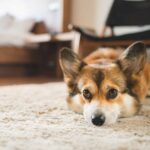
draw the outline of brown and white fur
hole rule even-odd
[[[68,89],[68,94],[67,101],[69,108],[78,113],[83,113],[85,120],[90,123],[95,125],[99,125],[114,123],[121,117],[129,117],[135,115],[140,109],[142,103],[150,87],[150,65],[147,61],[147,55],[145,45],[141,42],[135,42],[124,51],[122,53],[114,50],[107,50],[97,51],[93,53],[87,57],[82,61],[79,56],[69,49],[65,48],[60,51],[60,63],[64,76],[64,81],[66,82]]]

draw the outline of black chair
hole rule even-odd
[[[105,24],[106,25],[105,30],[108,26],[111,30],[111,36],[107,37],[101,37],[91,32],[87,29],[77,26],[72,26],[72,30],[76,31],[76,32],[80,33],[81,38],[80,41],[79,53],[82,53],[85,49],[89,50],[83,55],[87,55],[90,52],[98,47],[103,46],[107,46],[114,47],[118,46],[125,47],[134,42],[139,40],[144,42],[147,46],[150,46],[150,29],[149,29],[145,31],[141,31],[134,33],[127,34],[116,36],[114,33],[114,28],[120,26],[139,26],[150,25],[150,0],[136,1],[118,0],[114,0],[113,4],[111,8]],[[83,58],[82,54],[81,55]]]

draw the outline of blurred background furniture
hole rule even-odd
[[[0,4],[4,6],[3,13],[8,12],[4,15],[0,16],[0,77],[13,76],[28,76],[43,75],[56,78],[61,77],[60,70],[58,63],[58,53],[60,48],[66,46],[70,47],[70,39],[64,40],[57,38],[59,34],[68,30],[67,26],[69,23],[69,0],[56,0],[44,1],[42,4],[42,1],[38,1],[36,6],[34,1],[30,1],[30,9],[27,4],[27,3],[22,0],[22,2],[18,1],[17,5],[22,8],[22,12],[20,14],[13,9],[14,5],[11,5],[9,1],[6,1]],[[23,12],[24,7],[28,7],[28,11]],[[45,11],[40,13],[36,9]],[[35,7],[33,10],[31,6]],[[39,16],[43,13],[43,15]]]
[[[35,43],[37,44],[28,41],[28,39],[32,34],[36,36],[37,34],[37,36],[40,34],[47,33],[47,31],[46,27],[43,22],[34,22],[30,23],[29,27],[25,26],[25,23],[29,23],[24,20],[23,22],[15,23],[15,27],[13,29],[12,25],[13,26],[12,24],[11,27],[4,29],[2,29],[0,27],[0,30],[4,32],[0,32],[1,37],[0,42],[0,76],[13,76],[18,75],[16,76],[25,75],[29,75],[36,74],[38,70],[39,58],[39,54],[37,47],[38,47],[38,43]],[[26,31],[22,29],[21,28],[28,28]],[[9,17],[8,15],[5,19],[8,21],[7,17]],[[23,23],[23,27],[22,25]]]
[[[61,78],[62,80],[63,75],[62,77],[62,73],[59,63],[59,52],[62,47],[67,47],[71,48],[72,47],[72,43],[71,38],[66,40],[60,39],[53,39],[49,41],[45,42],[41,42],[39,45],[38,52],[39,50],[39,66],[38,70],[40,75],[43,75],[48,76],[52,78],[60,79]]]
[[[150,46],[150,20],[149,16],[150,12],[150,0],[136,1],[118,0],[114,0],[114,1],[110,10],[106,21],[105,26],[101,34],[102,38],[98,35],[97,35],[92,31],[83,27],[78,26],[74,26],[69,27],[76,32],[80,35],[80,40],[78,53],[83,57],[87,56],[90,52],[96,49],[101,46],[106,47],[125,47],[134,42],[139,40],[144,42],[147,46]],[[121,35],[115,35],[114,28],[121,26],[131,26],[129,27],[136,26],[144,26],[149,25],[149,27],[138,32]],[[108,30],[108,28],[110,29],[111,33],[109,36],[105,36],[106,30]]]
[[[115,47],[122,46],[126,47],[131,42],[135,40],[143,40],[147,44],[147,40],[149,40],[149,31],[150,27],[145,29],[139,30],[131,34],[122,35],[118,35],[118,25],[119,23],[122,28],[123,22],[126,15],[128,21],[129,16],[135,16],[129,23],[128,30],[132,28],[132,23],[136,23],[137,15],[142,19],[147,18],[149,11],[149,1],[110,0],[109,1],[103,0],[96,0],[92,1],[82,0],[33,0],[28,1],[24,0],[6,0],[4,1],[0,1],[0,71],[0,84],[6,78],[21,80],[21,77],[25,79],[29,78],[38,80],[38,77],[45,80],[46,78],[52,81],[62,80],[62,75],[59,64],[59,58],[58,54],[60,49],[63,47],[69,47],[83,57],[85,56],[99,47]],[[142,20],[140,26],[143,25],[149,24],[149,19]],[[135,15],[132,11],[133,7],[139,10]],[[73,24],[71,32],[68,29],[68,24]],[[138,3],[136,7],[133,5],[127,6],[128,4],[132,4]],[[123,13],[125,16],[118,18]],[[128,8],[128,12],[124,10]],[[128,38],[128,40],[124,40],[124,38]],[[116,23],[116,20],[120,22]],[[143,13],[143,8],[145,13]],[[139,37],[139,32],[141,32]]]

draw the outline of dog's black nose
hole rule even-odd
[[[92,121],[93,124],[97,126],[100,126],[104,124],[105,120],[105,116],[101,114],[102,115],[94,115],[91,117]]]

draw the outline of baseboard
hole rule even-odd
[[[38,74],[38,66],[35,64],[0,64],[0,77],[13,76],[28,76]]]

